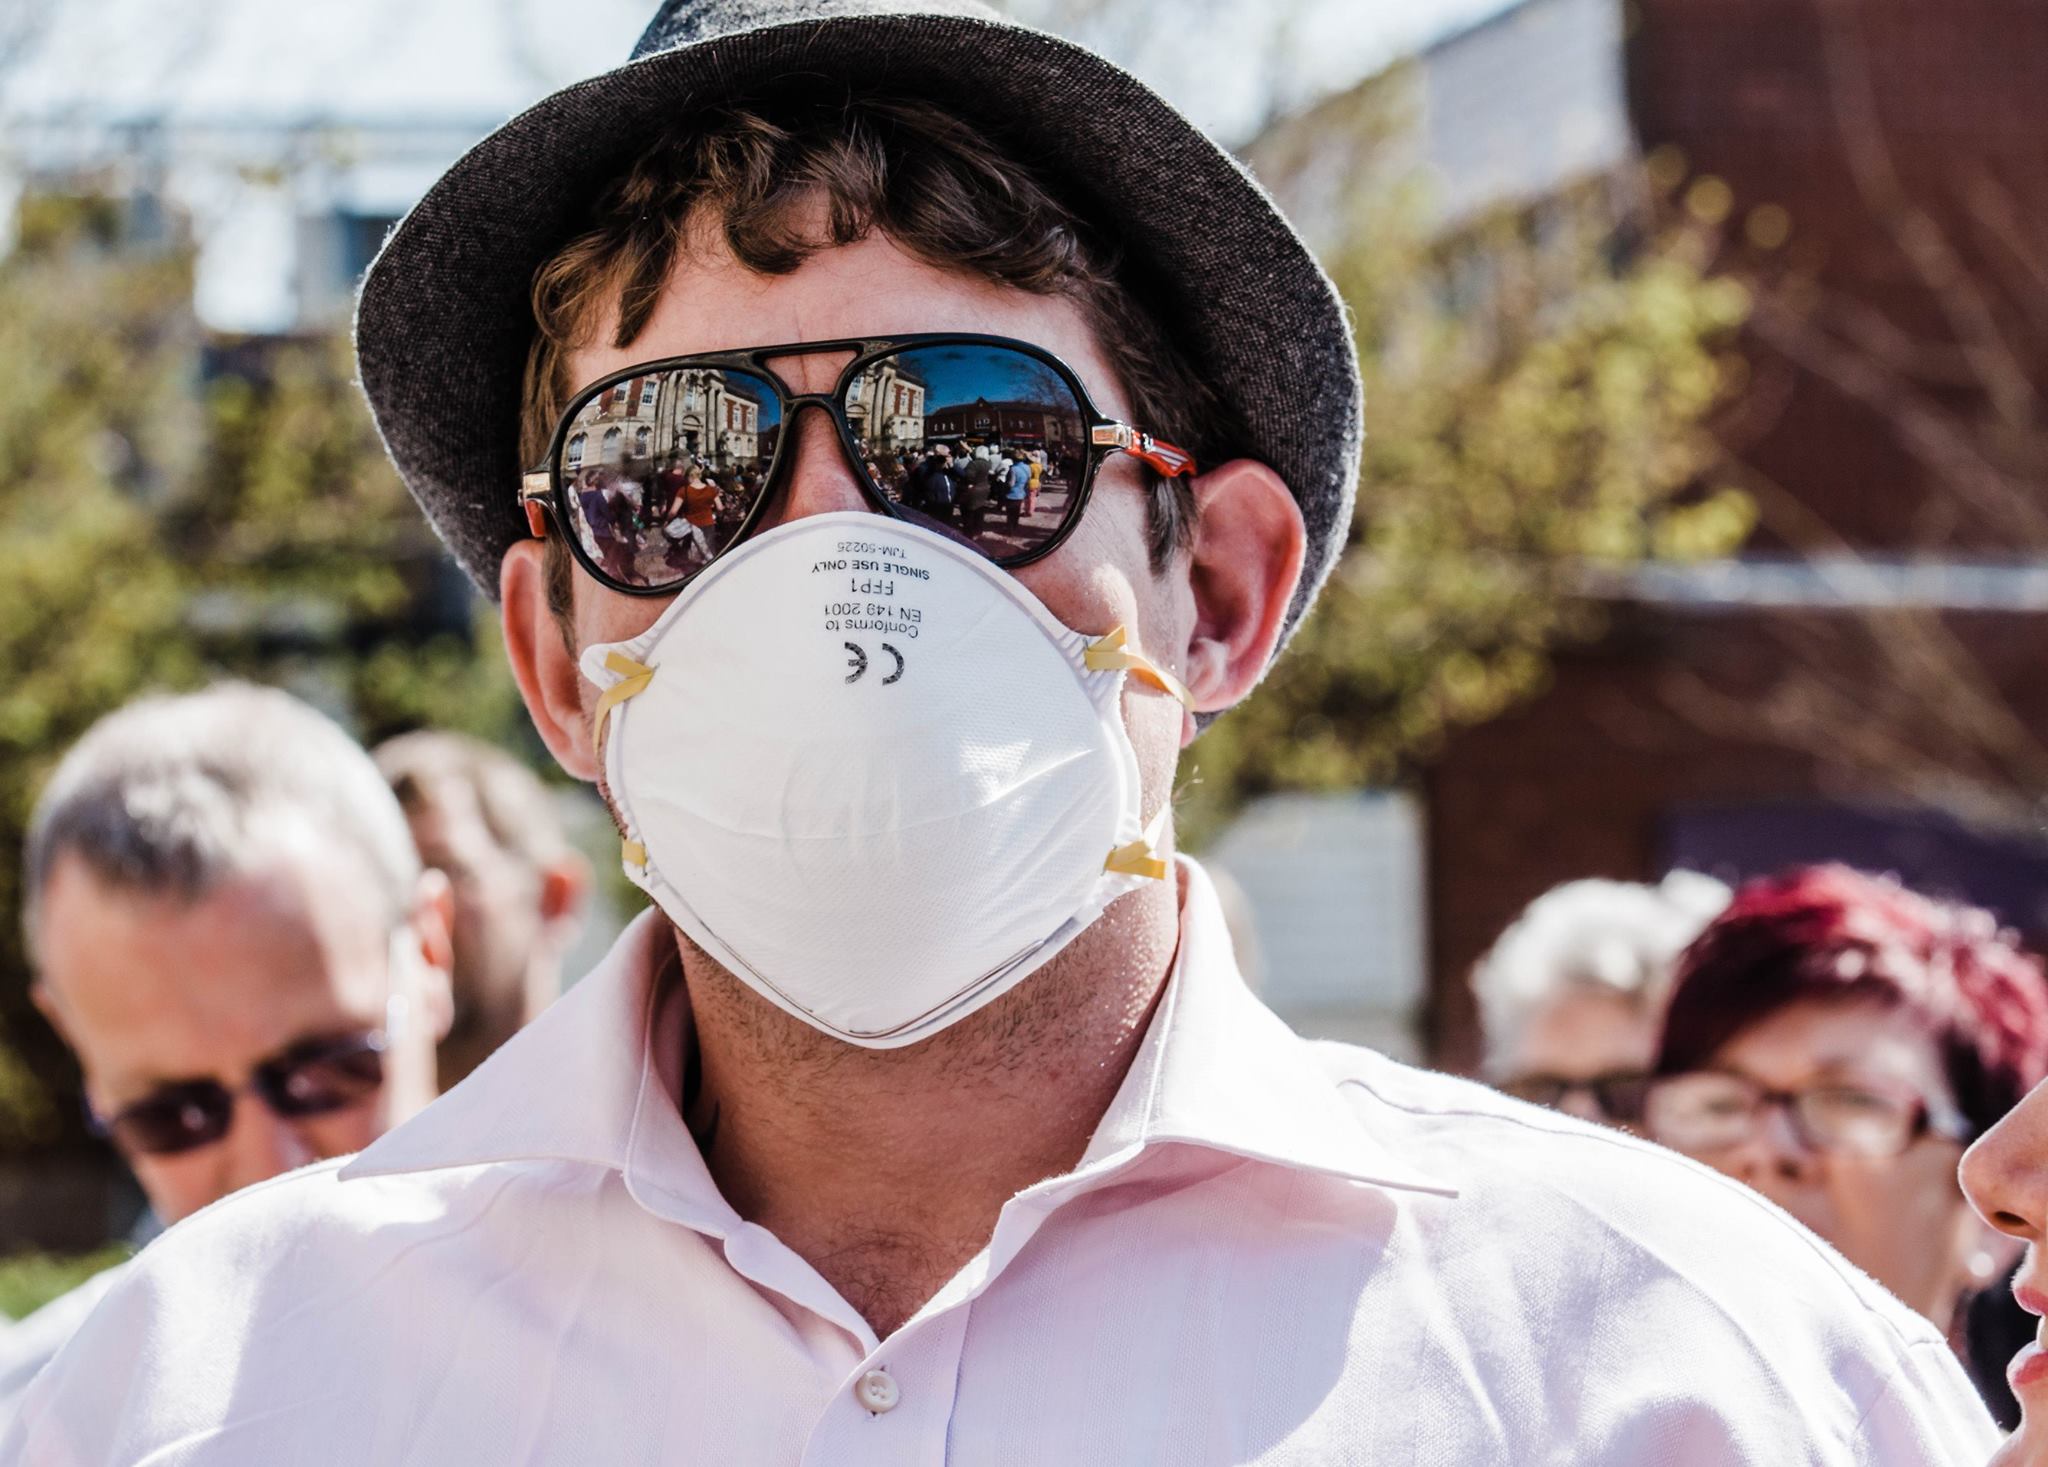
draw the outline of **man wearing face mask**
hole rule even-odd
[[[130,1164],[159,1224],[172,1224],[235,1191],[309,1163],[357,1151],[435,1095],[435,1040],[448,1023],[448,883],[419,866],[401,811],[366,754],[325,717],[278,690],[225,683],[195,695],[144,698],[99,721],[59,764],[35,808],[26,849],[25,925],[38,976],[32,996],[78,1057],[93,1121]],[[115,1280],[105,1273],[0,1334],[0,1417],[11,1413],[23,1389]]]
[[[1173,852],[1169,798],[1178,751],[1254,687],[1345,543],[1361,427],[1357,374],[1341,305],[1297,238],[1232,162],[1140,83],[1064,41],[1003,23],[976,4],[666,4],[628,66],[547,101],[470,152],[397,230],[367,279],[358,326],[363,379],[393,456],[450,547],[502,604],[508,653],[535,724],[564,769],[600,785],[622,830],[624,871],[654,902],[600,967],[429,1113],[352,1161],[261,1191],[164,1241],[42,1384],[12,1444],[27,1462],[707,1462],[1976,1463],[1990,1428],[1937,1334],[1743,1189],[1639,1142],[1356,1050],[1296,1039],[1242,985],[1207,878]],[[704,558],[680,565],[583,518],[568,458],[620,387],[653,407],[657,463],[699,434],[770,467]],[[1032,508],[969,531],[890,497],[857,452],[1013,431],[1056,445],[1063,471]],[[199,1372],[151,1347],[155,1320],[199,1317],[231,1365]],[[922,384],[917,409],[879,415],[887,382]]]

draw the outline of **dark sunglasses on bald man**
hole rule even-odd
[[[794,418],[803,405],[822,407],[866,496],[880,512],[946,533],[1005,567],[1022,566],[1055,550],[1079,523],[1102,460],[1128,452],[1167,479],[1195,473],[1190,454],[1098,411],[1072,370],[1044,349],[1015,339],[969,334],[918,334],[762,347],[663,359],[614,372],[576,395],[558,423],[545,464],[525,474],[520,497],[536,537],[552,513],[578,562],[602,584],[627,595],[671,594],[757,527],[791,459]],[[852,353],[829,393],[793,394],[768,361],[820,353]]]
[[[88,1109],[90,1127],[129,1153],[155,1156],[182,1153],[216,1142],[229,1133],[238,1093],[251,1093],[281,1119],[293,1120],[335,1112],[363,1102],[378,1092],[384,1080],[385,1032],[372,1031],[303,1040],[253,1066],[248,1083],[237,1091],[210,1077],[171,1082],[104,1118]]]

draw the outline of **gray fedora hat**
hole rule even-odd
[[[1072,42],[1006,21],[973,0],[665,0],[624,66],[558,91],[495,131],[455,163],[397,226],[366,274],[355,327],[361,380],[387,450],[441,537],[480,589],[495,600],[502,555],[529,531],[516,502],[522,374],[534,331],[529,295],[535,270],[577,232],[600,190],[632,163],[649,134],[683,110],[808,78],[910,91],[987,124],[1126,254],[1125,274],[1250,434],[1245,448],[1283,476],[1303,510],[1310,548],[1290,630],[1329,572],[1348,532],[1362,432],[1361,387],[1347,316],[1333,286],[1295,232],[1242,167],[1141,81]]]

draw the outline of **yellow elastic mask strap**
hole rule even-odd
[[[622,679],[603,692],[597,704],[593,720],[593,753],[601,757],[603,730],[611,711],[621,703],[643,691],[653,679],[654,670],[616,651],[609,651],[605,657],[605,666]]]
[[[1170,799],[1160,809],[1149,823],[1140,839],[1112,850],[1103,868],[1108,873],[1128,875],[1155,880],[1166,880],[1169,868],[1168,862],[1156,854],[1156,846],[1162,834],[1171,805]]]
[[[622,845],[622,855],[624,860],[631,865],[643,868],[647,865],[647,856],[644,844],[631,840],[623,840]]]
[[[1084,665],[1092,671],[1127,670],[1144,679],[1176,699],[1192,711],[1194,703],[1191,693],[1174,675],[1137,650],[1129,647],[1126,629],[1120,624],[1085,648]]]

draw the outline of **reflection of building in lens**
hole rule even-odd
[[[772,403],[770,390],[750,377],[717,369],[695,369],[668,373],[649,381],[656,383],[648,415],[654,426],[652,448],[661,460],[702,458],[723,465],[756,457],[765,404]]]
[[[1078,413],[1060,410],[1042,403],[980,400],[935,409],[925,417],[924,434],[931,439],[959,439],[971,445],[997,442],[1006,447],[1042,448],[1056,454],[1083,441]]]
[[[577,414],[576,429],[565,444],[564,465],[569,470],[579,469],[592,455],[595,440],[595,461],[615,465],[633,453],[644,458],[650,445],[658,393],[658,378],[647,375],[611,385],[586,402]]]
[[[871,449],[884,451],[922,444],[926,429],[925,407],[926,381],[913,365],[901,358],[885,358],[862,370],[848,386],[845,408],[855,439]]]

